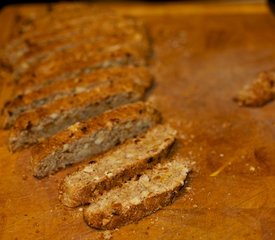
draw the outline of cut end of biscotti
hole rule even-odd
[[[167,124],[162,125],[158,125],[152,128],[145,134],[127,141],[123,144],[97,158],[92,158],[88,160],[95,162],[86,166],[82,169],[66,177],[61,187],[61,192],[60,199],[65,206],[74,207],[88,203],[104,192],[126,181],[140,173],[146,169],[151,167],[167,156],[175,140],[176,135],[176,131]]]
[[[153,169],[149,170],[142,174],[138,180],[132,180],[121,186],[111,190],[89,205],[84,211],[84,218],[88,225],[94,228],[101,229],[113,229],[138,220],[172,203],[179,194],[181,189],[184,185],[185,180],[190,169],[186,165],[186,163],[178,160],[173,161],[157,165]]]

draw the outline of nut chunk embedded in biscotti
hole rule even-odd
[[[138,220],[172,203],[175,198],[179,195],[180,191],[184,184],[188,171],[189,171],[185,163],[177,160],[156,165],[153,169],[147,170],[145,172],[138,180],[132,180],[124,184],[120,187],[115,188],[98,198],[95,202],[90,204],[84,211],[84,218],[88,225],[94,228],[101,229],[113,229]]]
[[[148,104],[143,102],[134,103],[122,106],[110,111],[108,111],[97,117],[75,124],[53,136],[34,146],[31,151],[32,155],[31,158],[33,173],[35,177],[44,177],[67,165],[82,161],[86,158],[105,151],[131,138],[143,133],[158,123],[161,119],[160,113],[154,108]]]
[[[23,114],[18,118],[16,120],[10,136],[10,146],[12,151],[18,150],[36,143],[42,138],[46,138],[51,136],[64,129],[74,123],[80,121],[99,115],[105,111],[128,103],[135,102],[144,98],[146,90],[151,85],[151,79],[147,79],[147,85],[145,82],[140,84],[122,79],[108,84],[99,86],[88,91],[77,94],[61,99],[52,102],[34,110]]]
[[[261,73],[258,78],[253,82],[250,84],[245,86],[237,95],[234,99],[239,105],[243,106],[254,107],[258,107],[262,106],[275,99],[275,70],[271,71],[269,71]]]
[[[126,181],[140,173],[146,169],[151,167],[167,156],[175,140],[176,131],[168,125],[158,125],[152,128],[145,134],[139,137],[131,139],[119,146],[97,158],[89,160],[96,162],[88,165],[82,169],[73,173],[65,178],[61,186],[60,199],[64,205],[71,207],[75,207],[83,204],[88,203],[106,191]]]

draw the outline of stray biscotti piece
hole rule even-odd
[[[131,104],[125,105],[110,111],[108,111],[99,116],[73,125],[66,129],[34,146],[31,151],[32,155],[31,159],[33,172],[33,175],[37,177],[44,177],[67,165],[79,162],[91,156],[105,151],[131,138],[143,133],[148,129],[160,122],[161,118],[160,114],[158,111],[148,104],[143,102],[139,102]]]
[[[69,207],[75,207],[92,201],[97,197],[106,191],[126,181],[140,173],[146,169],[161,161],[161,159],[165,158],[169,152],[175,140],[176,131],[168,125],[157,125],[149,130],[147,133],[141,136],[130,140],[114,149],[95,159],[89,159],[93,162],[86,166],[82,169],[73,173],[65,178],[63,184],[61,185],[60,198],[63,204]]]
[[[29,112],[24,113],[18,118],[16,120],[10,136],[10,146],[12,151],[15,151],[24,147],[37,143],[42,138],[46,138],[64,129],[74,123],[80,121],[99,115],[105,111],[119,106],[125,104],[137,101],[142,100],[145,95],[146,89],[151,85],[151,79],[147,79],[147,83],[144,82],[139,84],[129,81],[125,81],[125,79],[120,79],[115,82],[111,82],[106,85],[102,85],[88,91],[77,94],[60,99]]]
[[[250,84],[245,86],[237,95],[234,99],[239,105],[243,106],[254,107],[258,107],[262,106],[275,99],[275,70],[273,71],[269,71],[261,73],[258,78],[253,82]]]
[[[25,112],[38,108],[44,105],[52,102],[56,100],[77,94],[90,91],[90,89],[94,88],[100,85],[114,83],[121,81],[126,82],[133,82],[146,88],[151,84],[152,77],[147,68],[143,67],[136,67],[127,66],[123,67],[117,67],[113,68],[101,69],[94,71],[92,73],[80,75],[79,77],[73,78],[66,81],[55,82],[50,85],[27,94],[23,94],[19,95],[12,100],[8,103],[5,109],[6,120],[4,128],[10,128],[14,123],[18,116]]]
[[[163,164],[159,164],[151,170],[147,170],[138,180],[132,180],[119,187],[115,188],[98,198],[96,202],[90,204],[84,211],[84,218],[88,225],[94,228],[101,229],[113,229],[132,222],[137,221],[150,214],[172,203],[174,199],[178,196],[186,178],[188,171],[189,171],[185,163],[175,160],[171,162],[167,162]]]

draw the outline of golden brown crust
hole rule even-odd
[[[129,104],[115,109],[111,111],[108,111],[97,117],[75,124],[51,137],[34,146],[31,150],[32,156],[32,164],[34,175],[39,176],[39,172],[40,168],[44,163],[45,159],[51,155],[56,153],[62,150],[65,144],[75,143],[79,140],[85,136],[95,135],[98,132],[103,129],[105,129],[111,132],[117,126],[125,124],[129,122],[136,122],[138,124],[139,121],[148,121],[147,128],[154,125],[160,121],[160,115],[158,111],[157,111],[149,105],[143,102],[136,102],[138,103]],[[130,131],[128,136],[131,136]],[[49,173],[41,175],[44,176]],[[146,128],[143,129],[145,132]]]
[[[234,99],[238,104],[242,106],[253,107],[258,107],[262,106],[275,99],[275,72],[274,70],[272,71],[262,72],[256,80],[250,84],[245,86],[237,95]]]

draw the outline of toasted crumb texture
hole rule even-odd
[[[102,85],[92,89],[89,91],[80,93],[61,99],[52,102],[32,111],[24,113],[18,118],[16,120],[10,136],[10,146],[12,151],[25,147],[38,142],[42,138],[46,138],[64,129],[72,124],[98,115],[109,109],[115,108],[115,107],[140,100],[144,97],[146,89],[145,85],[148,87],[150,85],[150,81],[146,84],[142,85],[138,85],[134,82],[126,81],[123,79],[104,85]]]
[[[143,133],[150,128],[160,122],[161,118],[159,112],[148,104],[143,102],[139,102],[131,104],[125,105],[104,113],[99,116],[73,125],[66,129],[34,146],[31,150],[32,155],[31,159],[34,177],[43,177],[58,170],[58,169],[63,168],[67,165],[82,161],[86,158],[105,151],[131,138]]]
[[[258,78],[255,81],[250,84],[245,86],[237,95],[234,99],[238,104],[242,106],[253,107],[260,107],[275,99],[275,71],[268,71],[260,74]]]
[[[127,66],[123,67],[119,67],[104,69],[100,69],[93,72],[89,74],[85,74],[67,81],[55,82],[50,85],[27,94],[23,94],[19,95],[14,99],[9,102],[4,111],[6,116],[5,128],[11,127],[14,123],[18,116],[25,112],[31,111],[44,105],[53,102],[53,101],[77,94],[90,91],[93,88],[97,87],[101,85],[107,85],[113,82],[126,82],[124,83],[132,82],[138,85],[144,86],[145,89],[149,88],[152,81],[152,76],[149,72],[147,68],[143,67],[136,67]]]
[[[147,133],[139,137],[129,140],[123,144],[101,156],[95,159],[91,157],[90,161],[93,162],[80,170],[66,177],[61,187],[60,199],[64,205],[71,207],[75,207],[89,202],[108,190],[123,183],[141,172],[159,162],[162,158],[166,157],[175,140],[176,131],[168,125],[157,125],[149,130]]]
[[[84,218],[88,225],[94,228],[101,229],[114,229],[129,223],[137,221],[146,216],[149,215],[165,206],[170,205],[179,194],[189,171],[185,164],[175,159],[174,161],[156,165],[153,169],[148,170],[137,180],[132,180],[119,187],[112,189],[108,192],[100,197],[94,202],[89,205],[84,211]]]

